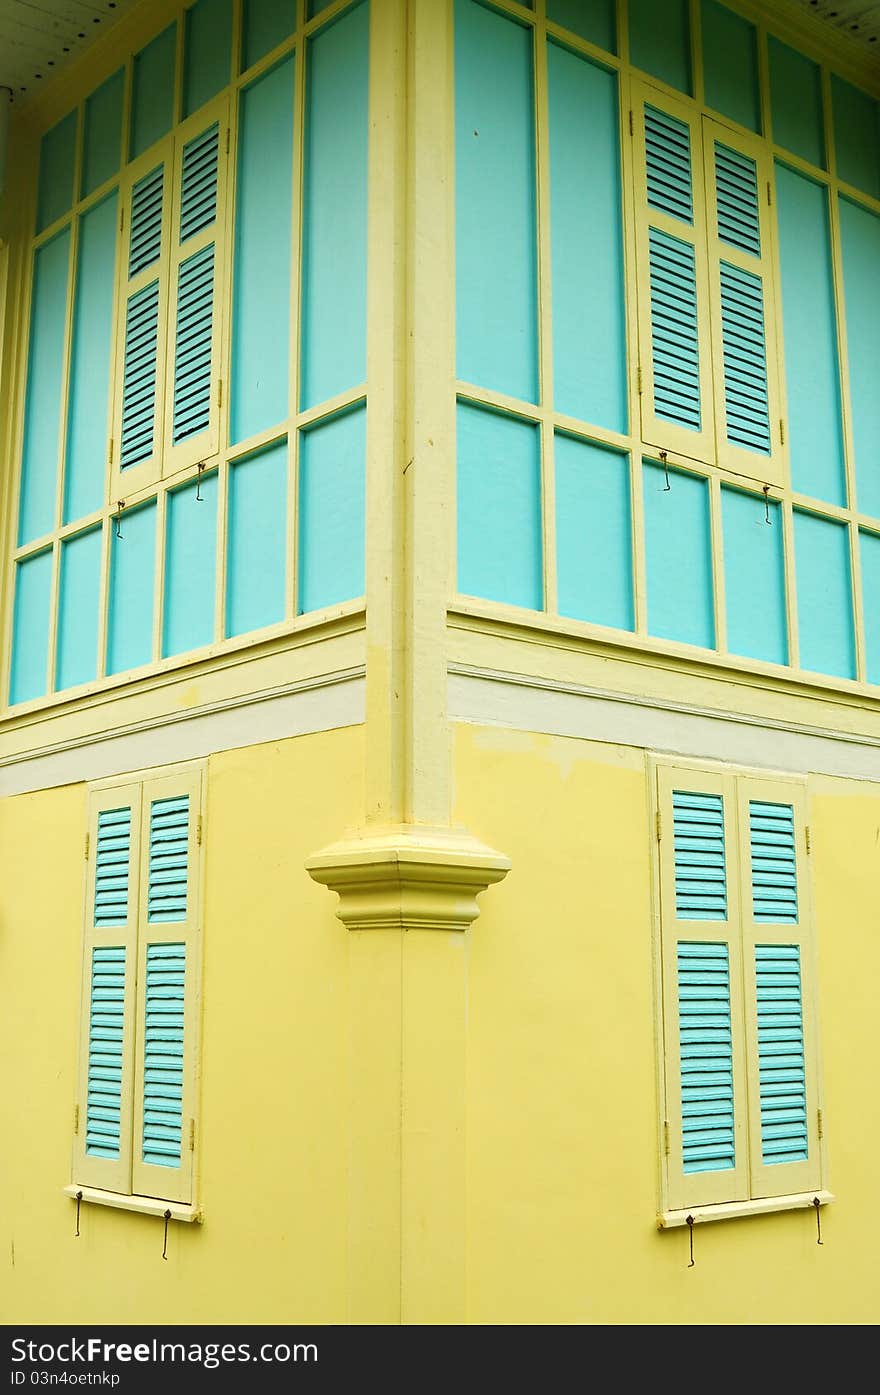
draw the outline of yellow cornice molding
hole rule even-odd
[[[509,858],[483,844],[461,829],[402,826],[347,838],[311,856],[305,867],[315,881],[326,886],[340,897],[336,914],[349,930],[385,929],[466,931],[480,913],[476,897],[489,886],[503,880],[510,868]]]

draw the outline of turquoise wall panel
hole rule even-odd
[[[55,686],[58,691],[94,680],[97,674],[102,540],[102,527],[97,527],[64,541],[61,545],[60,583],[58,611],[56,671]]]
[[[157,503],[153,500],[145,506],[125,512],[120,523],[121,538],[117,537],[115,523],[112,529],[107,644],[107,674],[123,672],[151,661],[155,597]]]
[[[199,491],[195,482],[169,493],[166,518],[163,631],[162,657],[189,651],[211,643],[214,637],[217,497],[217,474],[202,477]]]
[[[688,0],[629,0],[629,30],[631,63],[683,92],[691,93],[691,60],[689,10]]]
[[[868,683],[880,685],[880,536],[863,530],[860,535],[862,589]]]
[[[634,624],[629,457],[585,441],[558,434],[555,439],[555,476],[557,588],[559,614],[619,629],[633,630]]]
[[[286,549],[288,509],[288,447],[285,439],[262,452],[230,466],[227,528],[226,635],[237,635],[281,621],[285,614]]]
[[[18,530],[18,544],[24,544],[50,531],[55,524],[55,515],[64,342],[69,269],[70,231],[69,227],[35,252]]]
[[[668,490],[663,468],[645,460],[643,470],[648,629],[652,636],[680,641],[708,648],[715,646],[711,544],[708,489],[706,480],[670,469]]]
[[[366,381],[366,296],[369,7],[363,2],[317,35],[308,47],[304,187],[301,351],[301,402],[304,410]]]
[[[298,614],[360,597],[364,590],[366,408],[361,406],[303,432],[300,443],[298,522]]]
[[[539,611],[543,607],[542,524],[539,430],[534,424],[460,402],[457,411],[457,591]]]
[[[857,507],[864,513],[880,518],[880,392],[878,388],[878,362],[880,358],[880,217],[846,199],[840,199],[839,205],[844,282],[851,416],[856,472]]]
[[[769,504],[770,525],[763,496],[721,486],[727,647],[732,654],[785,665],[789,662],[787,630],[782,520],[778,503]]]
[[[867,94],[832,74],[831,82],[832,90],[834,137],[838,177],[848,183],[876,198],[880,198],[880,104]]]
[[[15,584],[12,653],[9,702],[13,704],[41,697],[47,692],[48,641],[52,584],[53,556],[49,549],[18,564],[15,569]]]
[[[456,283],[457,373],[461,379],[531,402],[538,401],[535,154],[532,31],[471,0],[455,0],[456,144],[455,206],[456,212]]]
[[[628,427],[618,101],[616,76],[552,42],[548,47],[553,315],[554,389],[556,411],[624,433]]]
[[[293,33],[296,25],[296,0],[245,0],[243,11],[242,46],[242,71],[255,63]]]
[[[125,78],[125,69],[119,69],[88,98],[85,104],[82,182],[82,196],[86,196],[119,171],[122,155],[122,118]]]
[[[794,520],[796,584],[801,669],[850,679],[856,676],[849,538],[847,526],[795,509]]]
[[[241,93],[233,289],[230,431],[233,444],[287,418],[289,395],[290,279],[294,62],[290,57]]]
[[[81,218],[70,373],[65,475],[64,522],[75,521],[103,505],[108,435],[108,404],[110,379],[117,214],[117,197],[115,191]]]
[[[836,504],[846,504],[846,485],[840,398],[840,382],[828,198],[826,188],[778,163],[776,167],[777,214],[781,271],[788,435],[793,487],[798,492]]]
[[[231,73],[232,0],[198,0],[185,14],[184,82],[183,87],[183,116],[188,117],[229,84]]]
[[[714,0],[702,0],[701,19],[705,93],[706,105],[755,132],[761,131],[761,115],[757,60],[756,32],[753,25]]]
[[[134,57],[131,118],[130,158],[134,159],[170,130],[173,116],[176,45],[176,24],[172,23]]]
[[[603,49],[613,53],[617,52],[615,0],[547,0],[547,18]]]
[[[77,112],[73,111],[44,135],[41,142],[37,210],[37,232],[42,231],[71,208],[74,191],[74,174],[77,128]]]
[[[772,133],[774,142],[822,168],[826,166],[820,68],[816,63],[769,35],[768,47],[771,94]]]

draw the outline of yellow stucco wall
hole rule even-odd
[[[71,1131],[76,1082],[86,796],[82,784],[0,801],[0,1131],[0,1216],[0,1322],[263,1322],[344,1320],[346,1304],[346,1217],[348,1121],[347,942],[329,896],[303,870],[306,857],[359,817],[362,806],[363,729],[351,728],[221,754],[209,759],[205,828],[206,886],[203,1003],[200,1196],[206,1224],[171,1226],[167,1263],[162,1263],[162,1220],[83,1205],[80,1238],[74,1239],[75,1204],[60,1191],[70,1179]]]
[[[819,955],[819,1002],[831,1188],[838,1199],[823,1211],[824,1246],[817,1247],[814,1215],[799,1211],[703,1225],[695,1230],[696,1268],[687,1269],[687,1230],[657,1233],[657,1122],[648,793],[644,752],[563,738],[461,726],[456,731],[454,754],[456,817],[512,858],[508,879],[485,895],[470,947],[467,1058],[468,1314],[475,1322],[726,1323],[876,1322],[880,1315],[875,1269],[880,1223],[876,1201],[880,1131],[880,1103],[869,1082],[880,1053],[875,987],[880,978],[880,788],[843,780],[813,779],[809,786]]]

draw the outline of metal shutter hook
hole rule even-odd
[[[169,1208],[164,1211],[164,1233],[162,1259],[167,1261],[167,1249],[168,1227],[172,1214]]]
[[[123,540],[123,535],[121,529],[121,517],[125,504],[124,500],[117,500],[116,526],[115,535],[118,539]]]
[[[663,492],[671,492],[671,485],[669,476],[667,456],[667,452],[665,449],[661,449],[659,453],[660,459],[663,464],[665,476],[665,484]]]
[[[206,467],[205,462],[199,462],[197,468],[197,488],[195,498],[196,502],[204,502],[200,492],[202,474]]]
[[[689,1261],[688,1268],[695,1267],[693,1240],[693,1235],[694,1219],[693,1215],[687,1215],[686,1220],[689,1231]]]
[[[75,1238],[80,1238],[80,1211],[82,1196],[82,1191],[78,1190],[76,1194],[76,1223]]]
[[[770,516],[769,503],[769,494],[770,486],[766,484],[763,486],[763,490],[765,505],[765,522],[768,526],[772,526],[772,521]]]
[[[821,1230],[820,1201],[818,1197],[814,1196],[812,1204],[815,1209],[815,1212],[817,1224],[817,1245],[823,1245],[823,1241],[821,1237]]]

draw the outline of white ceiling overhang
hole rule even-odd
[[[78,57],[140,0],[0,0],[0,86],[12,90],[14,105],[21,105],[52,80],[56,73]]]

